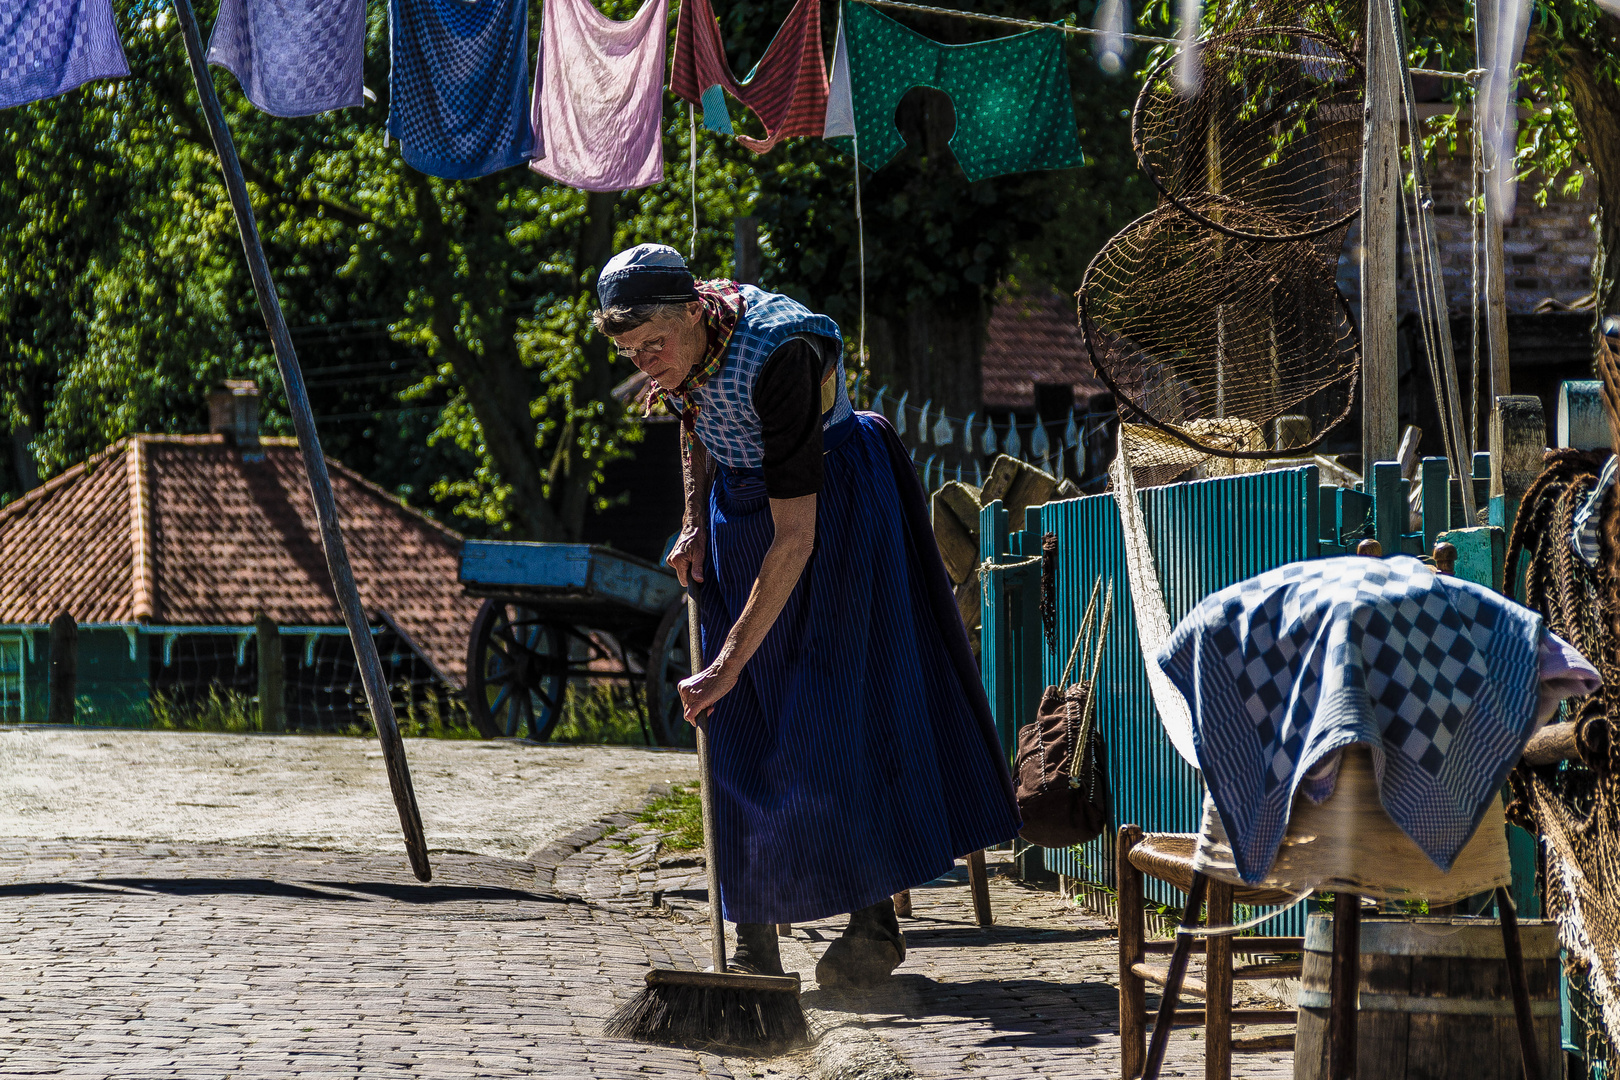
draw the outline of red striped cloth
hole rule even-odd
[[[718,24],[709,0],[682,0],[679,11],[670,88],[678,97],[700,106],[704,90],[718,85],[755,113],[768,133],[763,141],[738,134],[738,141],[756,153],[766,153],[784,136],[821,136],[824,125],[828,81],[821,43],[820,0],[798,0],[747,82],[739,82],[729,67]]]

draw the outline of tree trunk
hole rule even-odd
[[[474,349],[460,335],[459,297],[466,283],[458,283],[444,214],[427,176],[406,169],[414,190],[432,306],[429,319],[442,358],[452,365],[480,428],[486,449],[502,481],[511,487],[505,506],[519,535],[535,541],[567,540],[566,530],[547,497],[537,438],[537,425],[529,410],[537,388],[518,356],[508,316],[502,315]]]
[[[867,340],[871,371],[868,382],[874,388],[885,384],[911,391],[911,404],[920,406],[926,399],[958,418],[982,409],[982,356],[988,318],[987,306],[980,302],[965,310],[958,303],[913,303],[905,312],[892,317],[874,317],[869,310]]]
[[[576,279],[584,292],[594,297],[597,278],[601,269],[612,255],[618,192],[588,192],[586,196],[586,214],[582,222],[575,258]],[[564,443],[556,449],[563,456],[560,483],[553,482],[552,498],[562,525],[570,539],[578,539],[583,531],[594,468],[581,455],[573,425],[565,426]],[[584,358],[583,374],[576,389],[579,401],[603,401],[610,410],[617,406],[609,397],[614,381],[607,340],[594,336],[589,344],[582,340],[580,345]],[[593,334],[589,326],[581,326],[581,336]]]
[[[1590,166],[1597,196],[1597,253],[1592,266],[1597,318],[1593,333],[1601,333],[1602,316],[1620,313],[1620,88],[1612,71],[1613,58],[1599,43],[1620,43],[1620,18],[1604,13],[1597,22],[1595,41],[1569,41],[1566,86],[1582,135],[1582,150]]]

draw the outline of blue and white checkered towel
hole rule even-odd
[[[1157,661],[1190,703],[1200,766],[1245,881],[1259,882],[1268,872],[1286,828],[1296,790],[1320,804],[1334,791],[1338,749],[1358,742],[1371,746],[1383,805],[1390,818],[1443,870],[1448,870],[1521,754],[1534,726],[1543,628],[1540,615],[1482,586],[1435,572],[1414,557],[1350,557],[1292,563],[1209,595],[1179,623]]]
[[[0,4],[0,110],[62,94],[94,79],[128,76],[130,72],[117,33],[110,0],[7,0]]]
[[[1614,487],[1620,462],[1620,454],[1609,457],[1601,473],[1597,484],[1574,516],[1570,541],[1573,550],[1587,565],[1596,567],[1600,555],[1599,532],[1601,525],[1603,504],[1610,490]]]
[[[206,54],[209,62],[233,72],[249,100],[263,112],[282,117],[305,116],[363,104],[363,67],[366,27],[365,0],[222,0]]]
[[[471,179],[528,161],[534,140],[529,119],[530,88],[527,67],[528,5],[525,0],[391,0],[391,48],[389,134],[401,141],[403,160],[419,171],[446,179]]]

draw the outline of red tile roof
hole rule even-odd
[[[341,626],[300,454],[292,439],[264,439],[261,460],[226,445],[221,436],[138,436],[123,440],[0,509],[0,623],[46,623],[65,607],[80,623],[148,621],[157,625],[250,625],[259,610],[283,625]],[[464,680],[466,640],[479,602],[462,596],[457,580],[460,537],[333,460],[327,459],[349,557],[368,613],[385,612],[449,679]]]
[[[1077,401],[1083,406],[1087,396],[1107,390],[1096,374],[1078,326],[1074,298],[1054,292],[1049,294],[1000,297],[990,315],[982,361],[982,399],[986,409],[1034,409],[1034,386],[1038,383],[1073,384]]]

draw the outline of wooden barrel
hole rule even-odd
[[[1367,1080],[1522,1080],[1522,1067],[1500,923],[1484,919],[1363,917],[1360,933],[1361,951],[1356,1075]],[[1315,913],[1308,918],[1299,1004],[1294,1080],[1322,1080],[1327,1077],[1332,929],[1331,915]],[[1554,924],[1524,919],[1520,933],[1543,1076],[1548,1080],[1563,1077],[1559,997],[1559,949]]]

